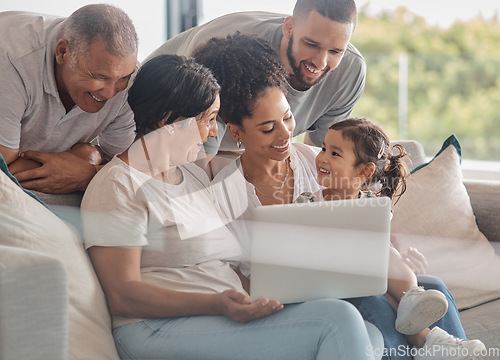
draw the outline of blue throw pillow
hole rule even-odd
[[[40,200],[35,194],[30,191],[23,188],[15,177],[9,172],[8,167],[2,155],[0,153],[0,169],[16,184],[26,193],[33,198],[39,202],[47,208],[49,208],[47,204]]]

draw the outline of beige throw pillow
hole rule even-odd
[[[500,259],[486,238],[478,229],[467,191],[463,183],[460,161],[460,147],[457,138],[453,135],[444,142],[443,148],[433,160],[416,170],[408,177],[407,190],[394,207],[394,216],[392,222],[392,233],[396,235],[403,250],[411,246],[416,248],[424,254],[429,264],[428,273],[442,278],[447,284],[456,300],[457,306],[461,309],[475,306],[500,297]]]
[[[69,307],[69,331],[68,358],[82,360],[117,360],[118,358],[111,331],[111,319],[106,304],[104,295],[92,266],[76,231],[41,204],[24,192],[5,174],[0,170],[0,245],[5,245],[34,250],[54,257],[63,262],[66,267],[68,274],[70,302]]]

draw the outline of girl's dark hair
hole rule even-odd
[[[193,56],[198,62],[211,69],[221,86],[221,106],[219,114],[224,122],[241,126],[243,118],[252,116],[256,100],[260,97],[265,90],[271,87],[277,87],[285,93],[287,84],[286,73],[279,56],[266,39],[253,35],[246,35],[238,33],[222,38],[213,37],[195,50]]]
[[[160,55],[148,61],[139,70],[133,84],[129,90],[128,99],[129,104],[134,113],[137,134],[143,135],[157,129],[160,122],[170,113],[165,124],[170,124],[180,117],[195,117],[207,110],[214,102],[220,90],[220,86],[210,70],[194,61],[194,59],[176,55]]]
[[[377,190],[377,195],[382,196],[386,196],[392,199],[395,196],[400,197],[406,190],[406,179],[408,172],[406,165],[403,160],[406,152],[403,146],[398,144],[391,146],[389,139],[381,127],[366,119],[362,118],[350,118],[333,124],[329,129],[336,130],[341,130],[343,138],[352,141],[354,145],[354,150],[357,160],[356,165],[372,162],[375,164],[375,171],[371,178],[365,182],[364,188],[367,189],[376,184],[380,184],[380,189]],[[392,151],[397,148],[396,154]]]

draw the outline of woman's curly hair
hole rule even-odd
[[[219,114],[224,122],[241,126],[244,118],[252,116],[255,103],[265,90],[271,87],[277,87],[285,93],[287,84],[287,74],[279,56],[267,40],[255,35],[249,35],[238,33],[224,37],[213,37],[195,50],[192,55],[197,62],[209,68],[215,76],[221,87],[221,105]]]

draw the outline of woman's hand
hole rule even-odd
[[[223,315],[239,322],[244,322],[266,316],[284,308],[279,302],[262,299],[252,303],[248,295],[233,289],[220,293],[201,293],[178,291],[148,283],[142,281],[140,269],[142,247],[103,247],[95,246],[88,249],[93,264],[107,298],[110,311],[115,315],[144,318],[154,318],[208,315]]]
[[[246,322],[267,316],[268,316],[282,309],[284,306],[277,301],[264,298],[258,300],[254,302],[251,301],[249,296],[236,290],[227,290],[217,295],[218,308],[220,309],[220,313],[238,322]]]

